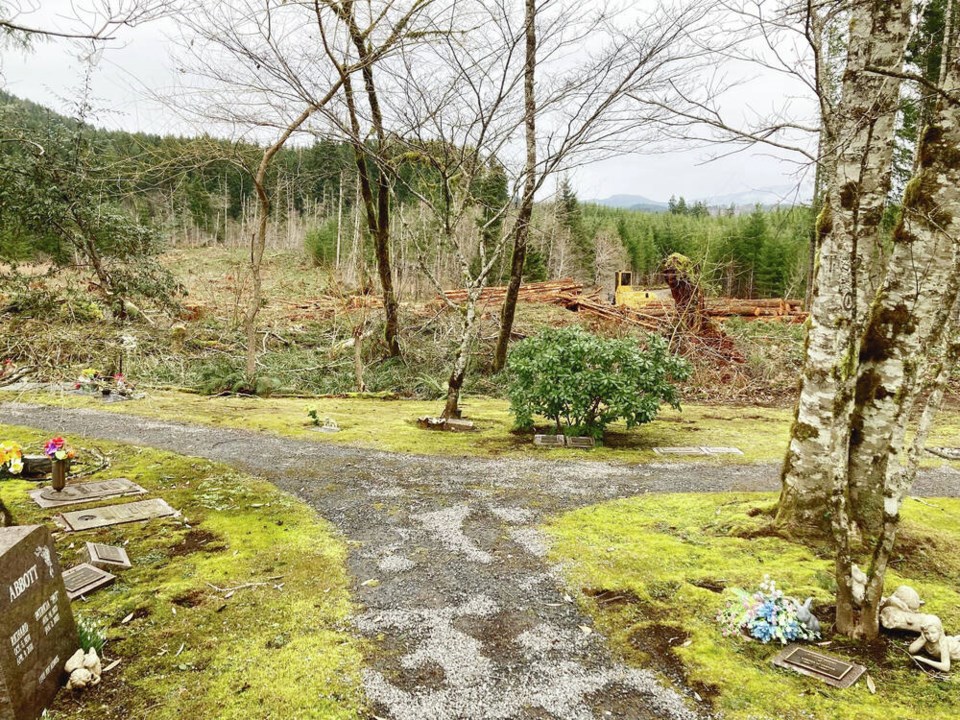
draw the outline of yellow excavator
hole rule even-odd
[[[613,300],[614,305],[633,308],[642,308],[645,304],[658,303],[671,300],[670,290],[666,288],[652,288],[640,286],[633,284],[634,274],[629,271],[620,271],[615,274],[615,290]]]

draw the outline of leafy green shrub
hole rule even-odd
[[[666,342],[658,336],[648,336],[645,351],[629,339],[602,339],[576,326],[559,329],[550,329],[517,344],[508,359],[509,395],[516,424],[520,429],[531,429],[538,414],[556,423],[557,431],[570,435],[588,435],[600,440],[607,425],[621,419],[631,427],[652,421],[657,415],[662,402],[679,409],[679,393],[671,381],[683,381],[690,376],[690,367],[686,361],[669,353]]]
[[[208,363],[201,365],[197,372],[195,387],[202,394],[211,395],[232,394],[268,396],[279,390],[279,384],[276,379],[268,376],[257,376],[252,383],[246,377],[243,369],[238,362],[226,357],[218,357]]]

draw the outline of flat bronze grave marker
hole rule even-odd
[[[89,563],[95,567],[102,569],[114,568],[121,569],[129,569],[132,565],[126,551],[123,547],[106,545],[106,544],[87,542],[85,548]]]
[[[63,665],[79,646],[77,632],[55,550],[48,530],[43,526],[18,526],[0,529],[0,717],[4,720],[36,720],[55,696],[65,677]]]
[[[541,447],[565,447],[566,439],[564,435],[544,435],[538,434],[534,436],[534,445]]]
[[[68,531],[79,531],[156,518],[174,516],[180,514],[161,499],[155,498],[125,504],[67,512],[60,515]]]
[[[52,508],[118,497],[143,495],[147,493],[145,489],[125,478],[118,478],[106,481],[69,485],[59,492],[50,487],[32,490],[29,494],[34,501],[42,508]]]
[[[775,666],[785,668],[820,680],[834,687],[841,688],[849,688],[864,674],[867,669],[863,666],[851,663],[796,645],[789,645],[771,661]]]
[[[112,584],[117,577],[88,563],[84,563],[67,570],[62,574],[68,597],[72,600],[83,595],[87,595],[101,588]]]

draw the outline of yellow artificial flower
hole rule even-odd
[[[23,470],[22,455],[22,449],[20,445],[11,441],[0,443],[0,466],[8,465],[8,469],[11,474],[19,474]]]

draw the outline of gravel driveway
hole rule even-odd
[[[363,677],[375,718],[402,720],[551,720],[698,718],[707,714],[690,692],[667,688],[653,673],[623,666],[564,590],[558,569],[547,561],[547,545],[536,527],[550,514],[611,499],[650,492],[693,492],[777,490],[778,467],[771,465],[652,464],[625,467],[608,463],[476,459],[392,454],[242,431],[191,426],[93,410],[70,410],[13,403],[0,404],[0,422],[151,447],[226,463],[267,478],[312,505],[321,515],[338,527],[350,545],[349,568],[354,581],[354,596],[362,610],[355,620],[358,630],[373,640],[376,650]],[[956,495],[960,489],[960,472],[947,468],[922,474],[915,494],[937,496]]]

